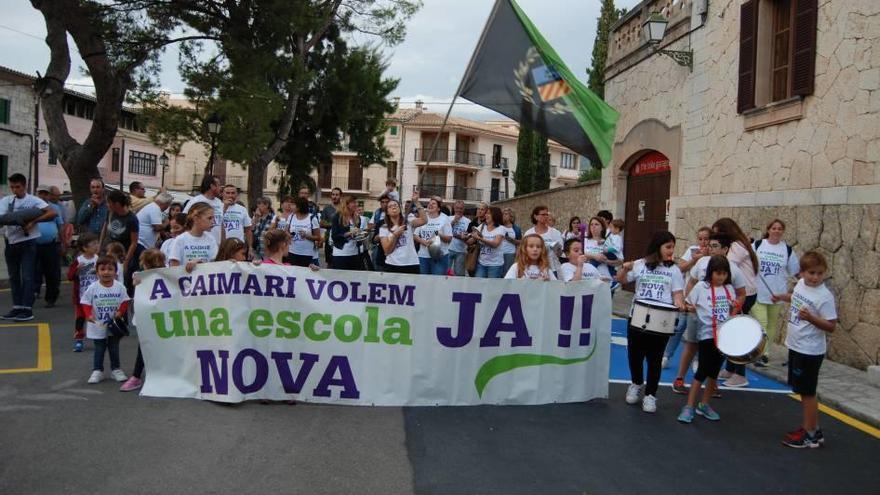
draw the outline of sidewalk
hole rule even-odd
[[[821,367],[817,393],[820,402],[875,427],[880,427],[880,388],[873,386],[869,381],[867,372],[825,359]],[[787,368],[781,365],[787,359],[787,348],[772,343],[767,352],[770,362],[766,367],[748,366],[751,370],[783,383],[787,381]],[[624,319],[628,316],[632,298],[632,293],[620,290],[613,299],[613,315]]]

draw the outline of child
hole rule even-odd
[[[583,253],[583,249],[581,241],[577,238],[567,239],[564,245],[564,254],[569,261],[563,264],[560,269],[560,278],[564,281],[571,281],[601,279],[600,273],[593,265],[588,262],[587,258]]]
[[[97,235],[90,233],[84,233],[79,236],[77,243],[80,253],[68,270],[67,279],[73,282],[73,292],[75,315],[74,352],[82,352],[84,346],[85,330],[85,314],[79,302],[81,298],[90,285],[97,280],[95,264],[98,258],[97,254],[100,248],[100,241]]]
[[[218,253],[214,261],[234,261],[238,262],[243,261],[247,261],[247,247],[242,240],[233,237],[225,239],[220,245],[218,249]]]
[[[613,219],[609,225],[609,233],[606,241],[614,247],[620,259],[624,259],[624,245],[623,232],[625,228],[625,222],[621,219]]]
[[[125,392],[136,390],[142,386],[142,377],[144,369],[144,361],[140,345],[138,345],[136,360],[132,374],[123,384],[120,388],[120,391]],[[147,270],[162,268],[166,266],[166,261],[162,252],[158,249],[147,249],[140,256],[139,263],[142,271]],[[133,283],[136,287],[140,282],[140,272],[133,273]],[[134,316],[131,321],[134,323]]]
[[[219,247],[210,232],[213,227],[214,215],[214,210],[212,206],[206,203],[197,203],[188,211],[185,227],[186,231],[178,236],[171,251],[170,260],[170,266],[177,266],[184,265],[187,272],[191,272],[198,263],[205,263],[213,261],[216,257]]]
[[[399,202],[400,200],[400,195],[396,190],[397,184],[395,179],[390,178],[386,180],[385,186],[386,184],[386,190],[382,193],[388,196],[389,198]]]
[[[262,240],[264,247],[264,257],[261,263],[272,265],[291,265],[284,260],[288,255],[290,245],[293,240],[289,232],[277,229],[268,231],[264,235]],[[313,271],[317,271],[321,268],[313,263],[307,266]],[[260,264],[256,260],[254,264]]]
[[[118,382],[124,382],[127,378],[121,368],[119,360],[119,338],[108,333],[107,324],[112,320],[124,316],[130,299],[124,284],[117,279],[117,262],[113,257],[104,255],[98,258],[95,264],[98,280],[90,285],[83,294],[80,300],[87,322],[87,337],[93,340],[94,344],[93,370],[88,380],[88,384],[96,384],[104,379],[103,362],[105,352],[109,350],[112,378]]]
[[[634,300],[650,303],[662,303],[683,309],[683,295],[684,281],[680,271],[673,261],[675,245],[675,236],[667,231],[656,231],[648,246],[645,258],[632,262],[625,262],[618,273],[618,282],[623,283],[636,283]],[[649,413],[656,413],[656,393],[660,379],[662,355],[669,338],[666,334],[647,332],[628,324],[627,348],[628,360],[632,382],[626,393],[626,403],[631,404],[638,403],[640,394],[644,393],[642,400],[642,411]],[[647,382],[644,386],[643,365],[646,360],[648,365]]]
[[[695,311],[699,320],[697,336],[698,341],[699,365],[694,375],[687,402],[677,419],[683,423],[692,423],[695,413],[712,421],[720,421],[720,416],[708,405],[716,386],[716,382],[724,357],[716,346],[718,327],[736,312],[737,304],[734,288],[732,284],[730,265],[724,255],[713,255],[709,261],[704,279],[696,285],[686,298],[690,310]],[[706,386],[702,393],[701,401],[697,403],[697,397],[705,380]]]
[[[800,394],[803,411],[803,420],[801,428],[787,434],[782,443],[787,446],[795,448],[816,448],[824,443],[824,436],[818,424],[818,406],[816,391],[819,372],[826,350],[826,333],[831,333],[836,329],[837,314],[833,295],[824,284],[824,278],[827,271],[827,261],[821,253],[814,251],[809,251],[800,258],[801,277],[791,294],[773,295],[773,302],[786,301],[791,303],[788,319],[787,334],[785,343],[789,350],[788,359],[788,382],[794,393]]]
[[[538,234],[531,234],[524,237],[517,251],[516,260],[509,269],[504,278],[509,279],[556,280],[555,276],[550,269],[549,258],[543,239]]]
[[[169,229],[170,237],[163,242],[161,246],[161,251],[166,261],[166,266],[169,266],[171,253],[176,239],[184,231],[187,215],[182,213],[179,213],[169,218]]]
[[[106,245],[105,252],[109,256],[113,257],[117,262],[117,276],[118,280],[124,283],[124,266],[122,262],[124,259],[126,252],[124,246],[118,242],[111,242]]]

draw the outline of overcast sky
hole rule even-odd
[[[401,97],[401,107],[411,107],[417,98],[425,101],[429,111],[444,113],[457,87],[493,4],[493,0],[424,0],[424,6],[409,23],[406,40],[402,44],[386,50],[390,66],[387,75],[402,79],[394,96]],[[585,80],[585,70],[589,64],[601,0],[518,0],[519,4],[577,77]],[[0,22],[0,65],[31,74],[44,71],[48,61],[49,51],[44,42],[45,28],[42,17],[26,0],[4,0],[4,15]],[[163,57],[162,87],[173,93],[182,93],[183,87],[177,72],[177,52],[172,47]],[[454,115],[482,119],[498,118],[496,114],[459,99],[454,109]],[[74,69],[68,81],[71,89],[90,93],[90,81]],[[630,8],[637,4],[638,0],[617,0],[616,6]],[[83,65],[74,52],[76,64]]]

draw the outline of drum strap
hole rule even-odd
[[[714,285],[710,284],[710,288],[712,307],[712,318],[713,338],[715,342],[716,348],[718,347],[717,324],[717,317],[715,311],[716,302],[715,289]],[[727,299],[729,307],[735,307],[736,303],[731,297],[726,285],[723,286]]]

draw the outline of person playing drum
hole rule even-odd
[[[622,283],[636,282],[634,304],[656,304],[676,307],[680,310],[684,309],[683,296],[684,281],[681,272],[674,262],[675,236],[667,231],[656,231],[648,246],[645,258],[632,262],[625,262],[618,273],[618,281]],[[629,386],[626,395],[626,403],[636,404],[643,393],[642,410],[649,413],[656,413],[656,394],[660,378],[662,355],[673,328],[668,329],[668,333],[651,332],[632,326],[630,319],[628,328],[627,347],[628,359],[632,382]],[[643,374],[643,365],[646,360],[648,367],[646,384]]]
[[[687,403],[682,409],[677,419],[683,423],[692,423],[695,413],[712,421],[718,421],[720,417],[709,404],[724,357],[717,347],[717,336],[720,325],[737,311],[738,306],[732,281],[730,264],[724,255],[713,255],[709,260],[703,280],[695,285],[686,298],[687,309],[696,313],[698,320],[698,328],[697,337],[698,341],[699,363],[690,388]],[[704,381],[706,385],[699,403],[697,399]]]

